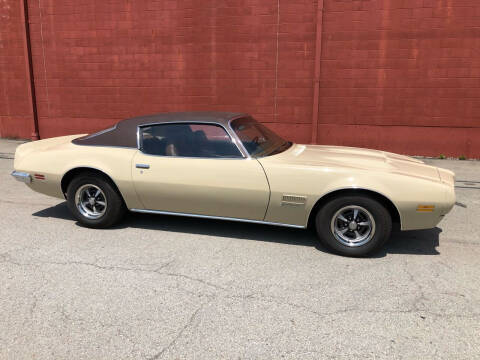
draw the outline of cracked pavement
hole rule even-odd
[[[0,204],[0,359],[213,359],[217,358],[308,359],[471,359],[480,357],[480,238],[476,225],[480,216],[480,189],[457,188],[457,198],[466,208],[457,206],[436,229],[394,234],[384,250],[369,259],[352,259],[329,254],[309,231],[249,224],[162,216],[131,214],[115,229],[94,230],[81,227],[71,217],[63,201],[36,194],[9,176],[14,162],[7,156],[0,159],[0,183],[2,187]],[[480,181],[480,162],[428,161],[455,170],[460,180]]]

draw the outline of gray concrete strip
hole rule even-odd
[[[456,180],[468,182],[480,182],[480,161],[470,160],[453,160],[427,159],[421,159],[427,164],[448,169],[456,173]]]
[[[7,158],[7,156],[10,156],[14,154],[17,146],[26,142],[28,141],[26,140],[16,140],[6,139],[0,138],[0,158]]]

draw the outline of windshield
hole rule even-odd
[[[282,152],[289,148],[293,144],[285,140],[265,126],[259,123],[252,118],[239,118],[241,119],[236,119],[231,122],[231,126],[234,132],[235,132],[245,148],[252,157],[260,157],[272,155]]]

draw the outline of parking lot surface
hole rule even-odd
[[[93,230],[79,226],[68,212],[65,202],[35,193],[9,176],[13,163],[6,149],[2,149],[0,160],[0,359],[282,359],[471,359],[480,357],[480,182],[480,161],[426,161],[456,171],[458,180],[457,200],[467,207],[456,206],[439,227],[431,230],[395,233],[383,251],[370,258],[356,259],[337,256],[327,252],[309,231],[250,224],[163,216],[130,215],[115,229]]]

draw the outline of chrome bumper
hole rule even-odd
[[[33,180],[32,179],[29,173],[21,172],[13,171],[11,174],[15,179],[21,182],[28,183],[29,183]]]

